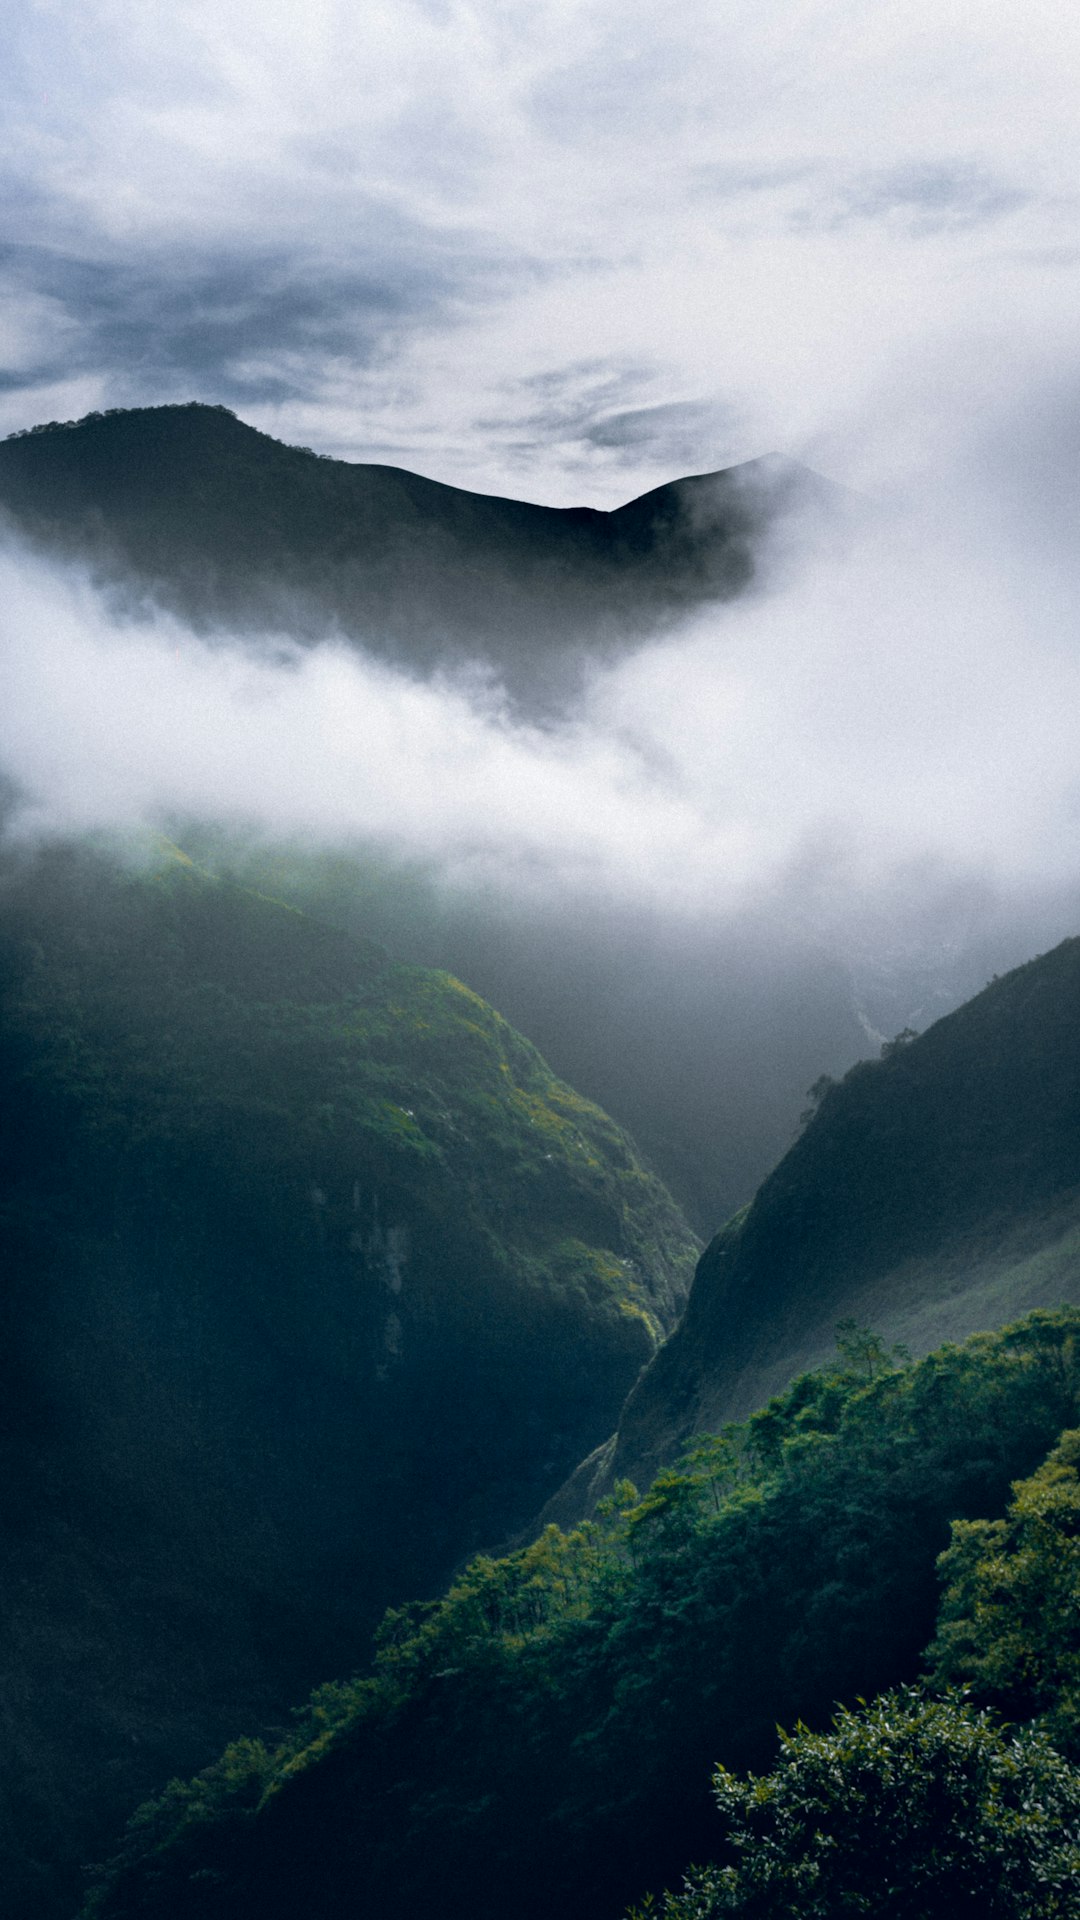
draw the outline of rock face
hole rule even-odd
[[[696,1430],[713,1430],[757,1407],[802,1369],[827,1357],[837,1322],[849,1317],[918,1353],[1041,1307],[1080,1302],[1080,939],[1073,939],[1000,979],[910,1043],[894,1043],[880,1062],[862,1063],[824,1091],[816,1115],[744,1212],[714,1239],[701,1259],[683,1321],[631,1392],[615,1439],[584,1464],[552,1512],[578,1512],[624,1474],[644,1487]]]
[[[221,407],[190,405],[119,411],[37,429],[0,443],[0,503],[22,533],[53,552],[90,561],[100,579],[168,608],[201,629],[282,631],[300,642],[341,635],[414,671],[463,660],[485,662],[526,706],[543,709],[573,687],[583,653],[616,650],[695,606],[739,592],[753,575],[756,544],[767,525],[794,506],[822,505],[827,484],[789,463],[768,459],[662,486],[614,512],[552,508],[459,490],[396,468],[328,460],[261,435]]]
[[[211,1757],[225,1734],[279,1715],[314,1682],[364,1661],[369,1629],[387,1603],[437,1590],[459,1559],[519,1525],[614,1420],[626,1390],[680,1310],[697,1250],[687,1227],[617,1126],[551,1075],[535,1050],[457,979],[395,964],[382,952],[163,855],[154,871],[124,872],[87,853],[54,851],[3,873],[0,1198],[5,1576],[4,1910],[14,1917],[71,1911],[75,1874],[146,1789]]]

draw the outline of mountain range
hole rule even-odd
[[[733,1842],[717,1836],[708,1769],[772,1766],[777,1729],[918,1681],[937,1622],[936,1555],[1000,1536],[1011,1480],[1072,1488],[1068,1429],[1080,1423],[1080,939],[1069,939],[956,1006],[980,956],[856,980],[851,957],[767,918],[689,930],[624,904],[495,897],[361,843],[318,849],[249,838],[211,817],[152,832],[33,836],[5,787],[0,855],[0,1507],[5,1638],[0,1674],[0,1866],[10,1920],[74,1920],[86,1861],[97,1859],[86,1920],[332,1920],[355,1907],[417,1920],[452,1898],[478,1920],[610,1920]],[[411,678],[462,673],[505,688],[514,725],[561,725],[589,671],[752,585],[786,516],[830,513],[825,483],[775,460],[670,483],[609,514],[476,496],[392,468],[352,466],[268,439],[219,407],[123,411],[38,428],[0,443],[0,499],[11,543],[83,575],[127,628],[161,611],[214,644],[348,645]],[[976,1687],[960,1580],[947,1632],[954,1676]],[[1080,1755],[1067,1686],[1050,1700],[1064,1767]],[[985,1697],[1021,1720],[1037,1709],[1017,1688]]]
[[[327,459],[256,431],[223,408],[193,404],[111,412],[33,429],[0,442],[0,505],[14,546],[90,576],[106,609],[133,635],[163,611],[214,645],[251,644],[266,658],[341,642],[409,677],[478,673],[528,726],[573,726],[584,677],[641,645],[663,643],[689,615],[738,596],[767,574],[786,526],[828,525],[840,493],[806,469],[774,458],[668,483],[613,511],[561,509],[468,493],[399,469]],[[866,994],[840,955],[798,925],[671,924],[647,905],[494,885],[447,885],[437,860],[394,858],[346,833],[320,848],[186,817],[165,823],[194,857],[347,931],[381,940],[404,961],[447,969],[465,979],[533,1039],[557,1072],[624,1122],[649,1154],[699,1233],[707,1236],[746,1199],[788,1143],[807,1086],[822,1070],[841,1071],[868,1049],[866,1022],[892,1032],[944,987],[952,1005],[970,976],[925,983],[920,973]]]
[[[418,1920],[451,1884],[455,1905],[479,1917],[610,1914],[724,1846],[707,1791],[710,1764],[762,1768],[775,1753],[776,1723],[825,1725],[832,1708],[916,1679],[938,1607],[934,1563],[953,1531],[961,1544],[1004,1508],[1010,1481],[1031,1472],[1080,1414],[1077,1307],[1046,1311],[914,1361],[850,1315],[871,1302],[921,1346],[1042,1301],[1077,1300],[1080,942],[1074,941],[992,986],[971,1005],[821,1095],[818,1113],[747,1212],[705,1251],[683,1320],[629,1395],[611,1459],[587,1461],[540,1522],[533,1543],[500,1560],[477,1559],[436,1607],[395,1609],[384,1622],[372,1674],[317,1693],[278,1746],[239,1739],[196,1780],[171,1788],[139,1813],[85,1911],[96,1920],[220,1920],[239,1912],[330,1920],[351,1902]],[[1059,1723],[1080,1755],[1080,1725],[1068,1694],[1053,1693]],[[840,1349],[816,1371],[791,1376],[836,1330]],[[836,1793],[849,1811],[868,1788],[865,1767]],[[1062,1911],[1033,1896],[1012,1911],[1038,1919]],[[1060,1551],[1072,1537],[1075,1474],[1071,1468]],[[945,1896],[911,1912],[953,1913]],[[961,1767],[961,1746],[943,1751],[942,1766]],[[1032,1705],[1013,1693],[1012,1713],[1030,1717]]]

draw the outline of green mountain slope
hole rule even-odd
[[[374,849],[335,855],[243,844],[233,832],[201,826],[185,830],[201,862],[242,875],[249,885],[289,900],[330,924],[372,931],[401,960],[443,968],[468,981],[532,1039],[556,1071],[627,1127],[706,1240],[750,1197],[790,1144],[809,1082],[827,1065],[841,1072],[868,1050],[850,974],[839,958],[799,935],[761,926],[668,924],[636,902],[569,901],[540,889],[536,898],[445,884],[435,869],[391,861]]]
[[[739,592],[752,576],[762,533],[788,511],[828,510],[829,490],[817,477],[770,459],[669,483],[611,513],[480,496],[392,468],[330,460],[268,438],[221,408],[192,405],[118,411],[0,441],[0,511],[35,548],[88,566],[120,614],[162,606],[206,635],[270,634],[273,646],[347,641],[414,674],[465,659],[485,663],[529,712],[577,717],[582,665],[652,638],[689,610]],[[567,897],[564,889],[445,885],[445,873],[404,873],[378,846],[332,854],[238,847],[235,831],[222,856],[259,886],[345,928],[377,933],[401,959],[447,969],[470,982],[533,1039],[558,1073],[619,1118],[648,1152],[699,1231],[708,1236],[747,1198],[787,1144],[807,1079],[826,1065],[839,1071],[866,1049],[846,967],[796,934],[665,923],[639,904]],[[224,836],[203,820],[198,830],[209,861]]]
[[[2,1401],[5,1638],[5,1913],[45,1914],[67,1884],[51,1870],[85,1857],[134,1792],[208,1755],[230,1726],[279,1714],[303,1687],[362,1658],[372,1623],[390,1600],[437,1589],[463,1555],[521,1525],[579,1454],[613,1423],[623,1395],[682,1305],[697,1248],[676,1209],[615,1124],[551,1075],[536,1051],[457,979],[395,964],[382,952],[169,857],[153,872],[120,872],[101,857],[61,850],[5,866],[0,890]]]
[[[35,429],[0,442],[0,503],[19,529],[50,551],[91,561],[100,577],[156,601],[202,629],[283,630],[298,641],[343,634],[373,652],[416,669],[459,657],[490,660],[519,697],[541,702],[561,689],[583,649],[615,646],[704,601],[737,593],[753,573],[753,543],[765,524],[805,493],[823,498],[826,484],[784,463],[768,460],[670,483],[617,510],[557,509],[457,489],[396,468],[340,462],[274,441],[220,408],[192,404],[115,412]]]
[[[321,1691],[274,1751],[241,1739],[198,1781],[174,1784],[139,1813],[87,1913],[97,1920],[334,1920],[352,1912],[415,1920],[450,1907],[477,1920],[618,1919],[631,1899],[678,1879],[689,1861],[713,1858],[724,1842],[709,1786],[713,1766],[766,1768],[776,1756],[777,1724],[827,1726],[835,1706],[915,1678],[936,1617],[935,1557],[949,1542],[949,1520],[991,1517],[1003,1509],[1010,1481],[1039,1464],[1080,1405],[1080,1314],[1045,1315],[906,1367],[890,1366],[873,1344],[795,1386],[737,1432],[701,1449],[684,1471],[666,1474],[643,1501],[624,1487],[612,1508],[566,1537],[553,1528],[513,1559],[475,1562],[438,1607],[398,1611],[386,1621],[373,1675]]]
[[[859,1064],[827,1091],[805,1132],[760,1189],[751,1207],[712,1241],[701,1261],[683,1322],[632,1392],[615,1442],[582,1470],[568,1496],[567,1512],[624,1473],[644,1483],[699,1428],[711,1429],[750,1410],[828,1351],[836,1322],[849,1316],[918,1352],[1038,1306],[1080,1301],[1080,940],[1075,939],[993,983],[973,1000],[879,1062]]]

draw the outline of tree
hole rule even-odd
[[[904,1049],[919,1037],[916,1030],[907,1025],[891,1039],[887,1039],[882,1043],[880,1051],[880,1059],[885,1060],[893,1057]]]
[[[945,1583],[936,1637],[928,1652],[930,1671],[940,1684],[971,1683],[983,1697],[1018,1718],[1038,1718],[1052,1739],[1074,1759],[1080,1755],[1080,1430],[1067,1431],[1041,1468],[1026,1480],[1014,1482],[1012,1502],[1003,1521],[953,1521],[951,1545],[937,1562]]]
[[[830,1732],[783,1735],[779,1760],[771,1775],[741,1779],[719,1768],[713,1780],[726,1841],[724,1862],[690,1872],[682,1892],[636,1909],[630,1920],[718,1920],[727,1914],[748,1920],[834,1920],[838,1914],[888,1916],[888,1920],[1071,1920],[1080,1914],[1080,1774],[1039,1733],[1006,1734],[989,1716],[955,1697],[937,1700],[905,1687],[856,1712],[840,1710]]]
[[[805,1127],[816,1117],[826,1097],[838,1084],[834,1077],[827,1073],[822,1073],[807,1091],[806,1097],[809,1104],[801,1113],[799,1117],[800,1126]]]

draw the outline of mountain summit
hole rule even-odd
[[[277,442],[222,408],[194,403],[92,414],[77,422],[42,425],[0,443],[0,504],[20,533],[44,551],[90,563],[99,579],[169,610],[204,632],[282,631],[307,644],[334,634],[413,672],[470,661],[492,670],[524,705],[548,704],[573,685],[583,655],[610,655],[698,605],[739,593],[754,573],[757,544],[773,520],[810,498],[819,503],[826,485],[794,464],[772,457],[662,485],[614,511],[560,509],[464,491],[392,466],[347,463]]]

